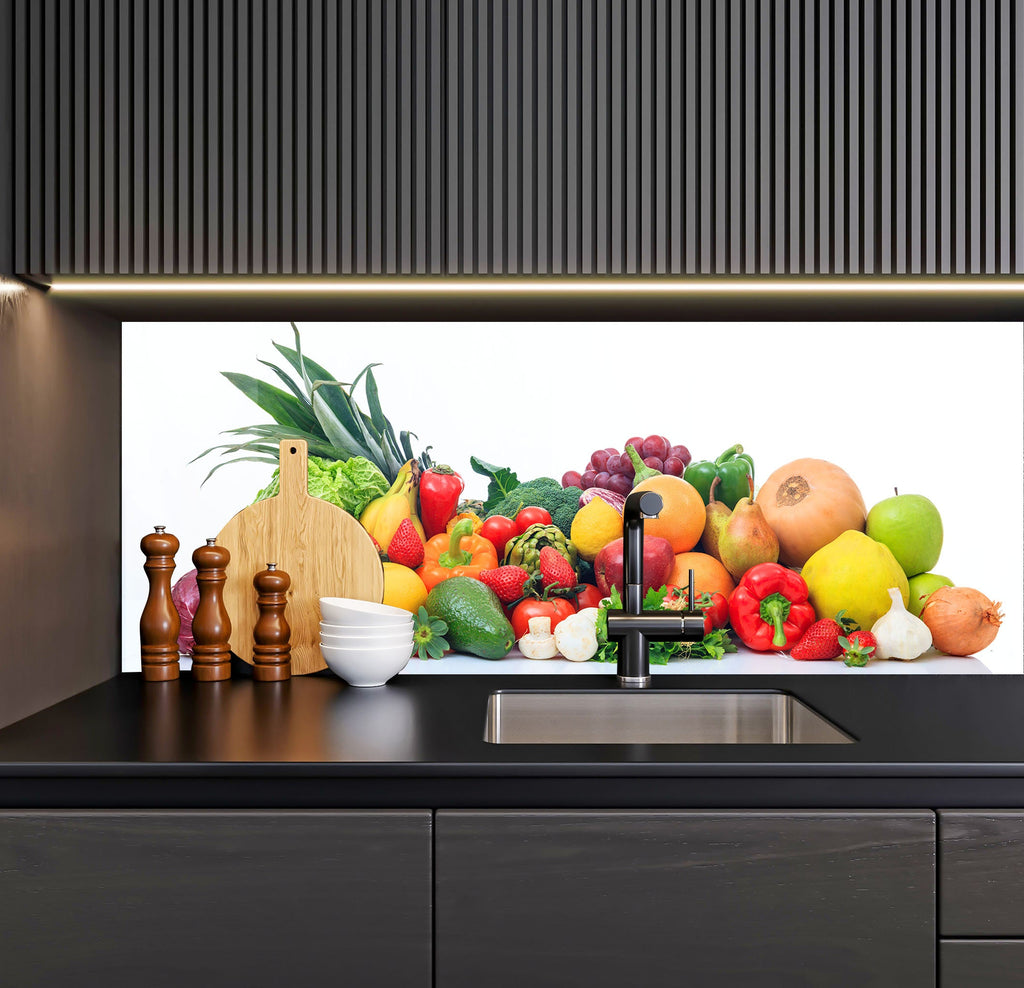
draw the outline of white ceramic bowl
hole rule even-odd
[[[373,636],[381,634],[389,635],[412,630],[413,626],[412,616],[409,614],[409,620],[402,622],[396,622],[384,625],[363,625],[334,623],[323,621],[319,622],[321,634],[333,636],[344,635],[350,635]]]
[[[405,622],[411,620],[410,612],[390,605],[348,598],[324,597],[319,600],[322,620],[329,623],[348,625],[385,625]]]
[[[383,647],[405,643],[411,648],[413,641],[413,633],[410,629],[393,633],[379,634],[349,635],[345,634],[335,635],[320,634],[320,644],[335,647]]]
[[[338,676],[354,687],[372,687],[381,686],[404,668],[411,658],[412,641],[385,647],[335,647],[321,644],[321,652],[329,668]]]

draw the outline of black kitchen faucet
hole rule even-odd
[[[626,498],[623,513],[623,609],[608,610],[607,619],[608,638],[619,642],[617,676],[620,687],[643,688],[650,686],[649,641],[701,641],[704,636],[704,614],[695,606],[694,571],[689,570],[688,611],[642,612],[643,593],[644,519],[658,517],[663,507],[662,497],[654,491],[634,491]]]

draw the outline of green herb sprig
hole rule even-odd
[[[736,652],[737,648],[726,629],[716,629],[705,635],[701,642],[650,642],[649,657],[651,665],[665,665],[676,659],[704,659],[721,660],[726,653]],[[609,597],[602,601],[596,627],[599,646],[597,652],[591,661],[616,662],[618,657],[618,643],[607,639],[607,610],[622,608],[622,598],[614,586]],[[644,597],[642,610],[659,611],[668,591],[666,586],[657,589],[651,588]]]

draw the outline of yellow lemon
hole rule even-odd
[[[623,522],[620,513],[600,497],[595,497],[575,514],[571,527],[570,539],[577,548],[579,556],[592,563],[602,548],[615,539],[622,537]]]
[[[803,566],[801,573],[809,588],[809,599],[819,619],[833,618],[842,609],[865,630],[869,630],[878,618],[887,613],[892,602],[888,594],[888,588],[899,588],[905,605],[909,602],[909,584],[905,573],[888,547],[855,530],[848,530],[815,552]]]
[[[428,591],[424,584],[415,571],[408,567],[392,562],[384,562],[384,588],[383,603],[398,607],[414,613],[425,604]]]

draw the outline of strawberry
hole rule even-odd
[[[494,591],[502,603],[507,604],[519,600],[523,595],[523,587],[530,578],[529,573],[520,566],[510,565],[506,565],[493,569],[480,571],[479,579]]]
[[[374,536],[371,533],[370,537],[374,547],[378,554],[381,558],[386,558],[386,555]]]
[[[790,652],[792,658],[802,660],[834,659],[842,654],[843,648],[839,643],[839,639],[843,632],[841,625],[832,619],[823,619],[815,622],[811,625]]]
[[[424,544],[409,518],[404,518],[395,533],[388,547],[387,553],[390,561],[415,569],[424,562]]]
[[[877,640],[871,632],[862,630],[852,632],[846,636],[840,636],[838,640],[843,649],[844,662],[848,666],[865,666],[877,647]]]
[[[542,584],[545,589],[552,587],[560,587],[569,588],[575,586],[577,582],[577,576],[572,566],[566,558],[555,549],[546,545],[540,552],[539,561],[539,568],[542,579]]]

